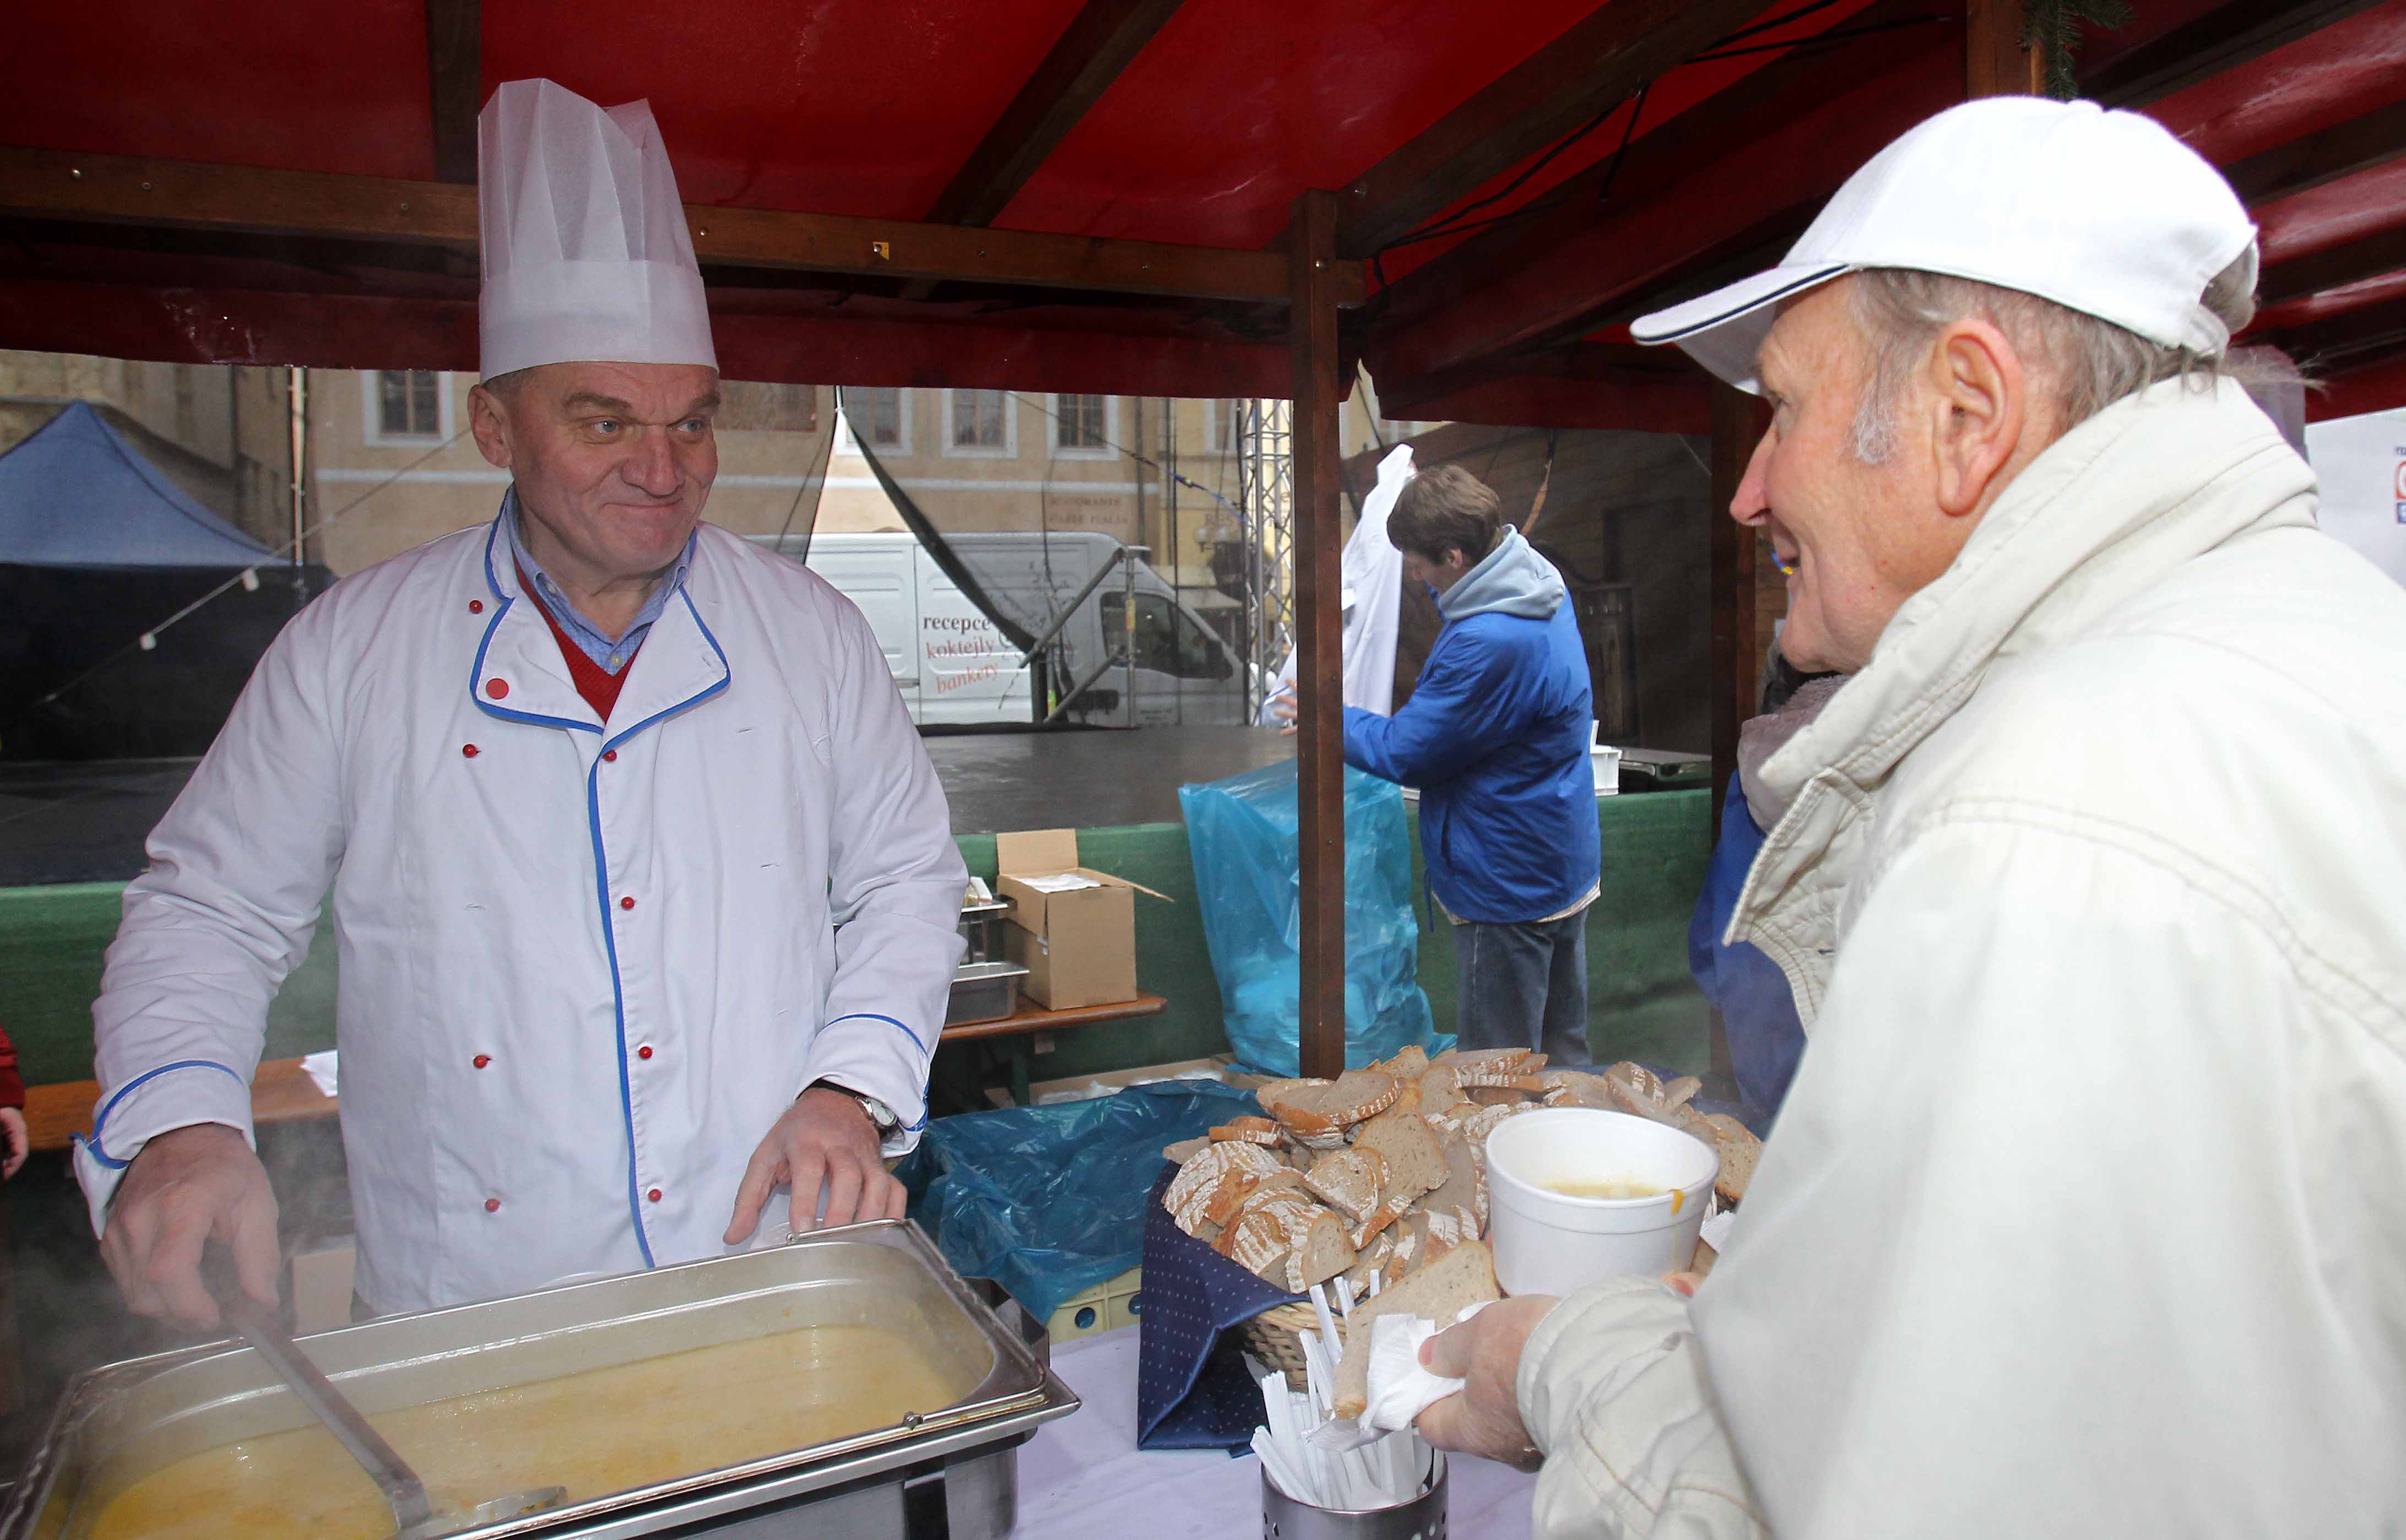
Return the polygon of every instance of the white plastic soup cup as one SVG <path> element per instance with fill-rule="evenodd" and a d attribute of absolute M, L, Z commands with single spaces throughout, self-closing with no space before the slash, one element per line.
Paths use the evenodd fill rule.
<path fill-rule="evenodd" d="M 1720 1166 L 1718 1151 L 1678 1129 L 1632 1115 L 1598 1109 L 1565 1108 L 1527 1112 L 1501 1123 L 1487 1139 L 1491 1208 L 1490 1237 L 1499 1283 L 1507 1294 L 1562 1294 L 1609 1277 L 1631 1274 L 1653 1276 L 1686 1268 L 1692 1260 Z M 1560 1184 L 1625 1182 L 1663 1189 L 1658 1195 L 1626 1198 L 1581 1197 L 1552 1189 Z"/>

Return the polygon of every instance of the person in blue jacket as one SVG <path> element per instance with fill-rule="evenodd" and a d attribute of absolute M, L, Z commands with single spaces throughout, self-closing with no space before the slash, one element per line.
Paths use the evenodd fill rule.
<path fill-rule="evenodd" d="M 1554 1066 L 1589 1064 L 1584 918 L 1600 886 L 1600 836 L 1590 753 L 1593 726 L 1589 669 L 1564 584 L 1557 570 L 1503 518 L 1495 493 L 1458 466 L 1422 471 L 1405 487 L 1390 517 L 1387 533 L 1402 554 L 1405 576 L 1432 589 L 1443 624 L 1408 701 L 1393 717 L 1346 708 L 1343 753 L 1350 765 L 1420 791 L 1421 834 L 1430 888 L 1456 927 L 1461 1046 L 1541 1048 Z"/>

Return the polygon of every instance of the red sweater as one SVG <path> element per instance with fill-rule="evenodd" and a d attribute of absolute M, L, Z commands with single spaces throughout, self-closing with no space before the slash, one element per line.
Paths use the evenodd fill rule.
<path fill-rule="evenodd" d="M 0 1107 L 23 1109 L 26 1099 L 25 1087 L 19 1069 L 17 1053 L 4 1031 L 0 1031 Z"/>
<path fill-rule="evenodd" d="M 544 603 L 528 573 L 521 566 L 517 572 L 521 590 L 545 617 L 553 633 L 578 693 L 590 704 L 604 724 L 608 722 L 639 645 L 629 653 L 619 673 L 612 674 L 592 659 L 565 631 L 547 605 Z"/>

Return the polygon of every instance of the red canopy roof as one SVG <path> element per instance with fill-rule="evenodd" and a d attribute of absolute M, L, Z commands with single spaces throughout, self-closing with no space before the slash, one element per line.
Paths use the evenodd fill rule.
<path fill-rule="evenodd" d="M 1338 188 L 1342 256 L 1377 259 L 1346 343 L 1367 358 L 1391 415 L 1586 426 L 1701 427 L 1702 378 L 1677 359 L 1622 346 L 1629 317 L 1774 257 L 1833 187 L 1879 143 L 1964 92 L 1960 0 L 1522 0 L 1514 6 L 1446 0 L 1023 0 L 1004 7 L 947 0 L 703 0 L 630 11 L 542 0 L 358 0 L 335 10 L 247 0 L 203 7 L 88 0 L 12 16 L 0 146 L 418 182 L 460 178 L 475 106 L 499 80 L 542 74 L 602 102 L 650 99 L 692 205 L 901 220 L 958 219 L 1002 228 L 1254 251 L 1281 242 L 1297 192 Z M 2263 224 L 2268 307 L 2256 335 L 2296 348 L 2335 379 L 2324 411 L 2406 402 L 2406 0 L 2140 0 L 2140 20 L 2082 53 L 2084 90 L 2152 111 L 2231 173 Z M 454 242 L 396 241 L 275 219 L 254 231 L 61 203 L 52 161 L 0 151 L 0 345 L 197 360 L 474 367 L 474 263 Z M 1283 394 L 1287 358 L 1280 305 L 995 279 L 933 284 L 704 254 L 730 374 L 836 383 L 954 383 L 1195 395 Z M 1469 228 L 1431 240 L 1405 238 L 1467 209 Z"/>

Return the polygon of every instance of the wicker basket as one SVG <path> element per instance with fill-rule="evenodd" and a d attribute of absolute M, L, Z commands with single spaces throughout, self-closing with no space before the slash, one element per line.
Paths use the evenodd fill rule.
<path fill-rule="evenodd" d="M 1318 1315 L 1309 1304 L 1291 1303 L 1275 1307 L 1240 1323 L 1238 1329 L 1246 1350 L 1284 1376 L 1291 1389 L 1301 1393 L 1308 1389 L 1307 1364 L 1298 1334 L 1302 1330 L 1318 1330 Z M 1341 1340 L 1334 1346 L 1341 1353 L 1344 1325 L 1341 1319 L 1337 1325 Z"/>

